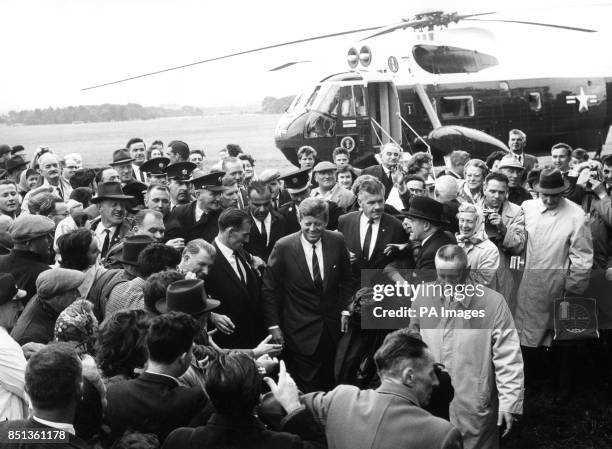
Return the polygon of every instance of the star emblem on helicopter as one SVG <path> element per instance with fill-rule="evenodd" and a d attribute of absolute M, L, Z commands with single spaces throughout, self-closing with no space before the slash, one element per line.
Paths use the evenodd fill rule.
<path fill-rule="evenodd" d="M 579 95 L 570 95 L 566 96 L 566 104 L 574 104 L 579 103 L 578 109 L 580 113 L 589 111 L 589 103 L 593 104 L 597 102 L 597 95 L 589 94 L 585 94 L 584 90 L 581 86 Z"/>

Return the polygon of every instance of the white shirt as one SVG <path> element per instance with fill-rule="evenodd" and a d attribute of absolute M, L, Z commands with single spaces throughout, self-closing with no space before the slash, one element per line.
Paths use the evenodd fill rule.
<path fill-rule="evenodd" d="M 363 212 L 360 216 L 360 224 L 359 228 L 360 236 L 360 244 L 363 251 L 367 230 L 369 226 L 368 219 Z M 373 252 L 377 239 L 378 231 L 380 223 L 380 218 L 372 223 L 372 232 L 369 250 L 368 259 L 370 258 Z"/>
<path fill-rule="evenodd" d="M 201 218 L 201 217 L 204 213 L 204 212 L 199 206 L 197 202 L 196 201 L 195 216 L 195 221 L 198 222 Z"/>
<path fill-rule="evenodd" d="M 73 435 L 77 435 L 76 434 L 73 424 L 67 423 L 63 423 L 50 421 L 39 418 L 35 416 L 32 416 L 33 420 L 34 420 L 46 426 L 61 430 L 63 430 Z"/>
<path fill-rule="evenodd" d="M 98 240 L 98 243 L 100 251 L 102 250 L 103 246 L 106 236 L 105 229 L 109 229 L 109 243 L 110 243 L 117 228 L 116 226 L 113 226 L 109 228 L 105 228 L 102 222 L 100 221 L 95 230 L 94 233 Z"/>
<path fill-rule="evenodd" d="M 270 240 L 271 224 L 271 215 L 269 212 L 264 219 L 263 222 L 264 227 L 265 225 L 266 233 L 267 237 L 266 246 L 268 245 Z M 262 233 L 262 227 L 261 229 L 262 222 L 254 217 L 252 216 L 254 222 L 260 234 Z"/>
<path fill-rule="evenodd" d="M 214 239 L 220 251 L 226 259 L 230 264 L 232 268 L 238 277 L 240 279 L 244 278 L 246 282 L 247 276 L 244 267 L 240 263 L 240 272 L 238 265 L 238 259 L 234 255 L 234 250 L 228 247 L 221 242 L 218 237 Z M 239 273 L 242 272 L 242 275 Z"/>
<path fill-rule="evenodd" d="M 304 238 L 303 234 L 301 234 L 300 238 L 305 255 L 307 263 L 311 277 L 314 281 L 313 267 L 312 262 L 313 250 L 312 246 L 313 244 L 309 242 Z M 316 256 L 318 260 L 321 280 L 324 280 L 323 258 L 322 247 L 322 242 L 320 238 L 315 244 L 316 248 Z"/>
<path fill-rule="evenodd" d="M 25 377 L 26 361 L 22 350 L 20 346 L 8 333 L 5 328 L 0 327 L 0 421 L 23 419 L 27 416 L 28 407 L 27 402 L 27 396 L 24 389 L 25 385 Z"/>
<path fill-rule="evenodd" d="M 140 171 L 140 167 L 136 165 L 132 164 L 132 167 L 134 174 L 136 180 L 142 182 L 146 182 L 145 178 L 145 174 Z"/>

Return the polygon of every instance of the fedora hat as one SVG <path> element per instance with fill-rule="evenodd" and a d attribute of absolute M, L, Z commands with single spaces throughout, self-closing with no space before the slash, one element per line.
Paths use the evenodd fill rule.
<path fill-rule="evenodd" d="M 5 165 L 6 169 L 9 173 L 18 168 L 25 167 L 30 162 L 25 160 L 20 156 L 13 156 L 7 161 L 6 161 Z"/>
<path fill-rule="evenodd" d="M 119 165 L 130 163 L 134 160 L 127 149 L 118 149 L 120 150 L 115 150 L 113 154 L 113 161 L 109 164 L 110 166 Z"/>
<path fill-rule="evenodd" d="M 220 301 L 214 299 L 208 298 L 204 286 L 204 281 L 197 279 L 181 280 L 173 282 L 168 288 L 166 295 L 166 307 L 168 312 L 173 311 L 183 312 L 192 316 L 197 316 L 212 310 L 216 308 L 220 305 Z"/>
<path fill-rule="evenodd" d="M 106 182 L 98 184 L 98 190 L 97 195 L 92 198 L 90 202 L 95 203 L 108 199 L 129 200 L 135 198 L 129 195 L 125 195 L 119 182 Z"/>
<path fill-rule="evenodd" d="M 561 172 L 557 169 L 543 169 L 540 175 L 538 183 L 535 187 L 536 191 L 543 194 L 561 194 L 569 188 L 569 181 L 564 178 Z"/>
<path fill-rule="evenodd" d="M 407 211 L 403 212 L 403 216 L 425 220 L 434 224 L 440 225 L 444 223 L 445 221 L 443 217 L 443 204 L 431 198 L 423 196 L 416 196 L 411 199 L 410 207 Z"/>
<path fill-rule="evenodd" d="M 121 256 L 116 259 L 118 261 L 123 264 L 133 265 L 137 265 L 138 258 L 141 252 L 150 244 L 156 242 L 153 238 L 147 235 L 133 235 L 135 236 L 126 237 L 123 243 L 122 252 Z"/>

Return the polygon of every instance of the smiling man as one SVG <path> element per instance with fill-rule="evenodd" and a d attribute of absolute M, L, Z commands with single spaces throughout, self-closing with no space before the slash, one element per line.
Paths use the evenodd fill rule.
<path fill-rule="evenodd" d="M 132 166 L 133 176 L 135 179 L 141 182 L 147 182 L 144 174 L 140 171 L 140 167 L 145 163 L 146 159 L 146 146 L 144 142 L 141 138 L 136 137 L 130 139 L 127 143 L 126 147 L 129 152 L 131 157 L 133 160 L 131 166 Z"/>
<path fill-rule="evenodd" d="M 317 164 L 313 170 L 314 179 L 319 186 L 311 191 L 311 197 L 320 197 L 328 201 L 333 201 L 341 208 L 346 209 L 354 203 L 355 196 L 352 192 L 337 184 L 336 179 L 336 175 L 337 167 L 333 163 L 326 161 Z"/>
<path fill-rule="evenodd" d="M 18 215 L 20 204 L 19 197 L 16 184 L 10 180 L 0 180 L 0 214 L 5 215 L 13 219 Z"/>
<path fill-rule="evenodd" d="M 61 173 L 60 164 L 57 156 L 52 153 L 45 153 L 38 159 L 39 167 L 39 171 L 43 178 L 44 178 L 42 186 L 50 186 L 53 188 L 53 192 L 65 201 L 69 200 L 72 189 L 70 184 L 62 178 Z"/>

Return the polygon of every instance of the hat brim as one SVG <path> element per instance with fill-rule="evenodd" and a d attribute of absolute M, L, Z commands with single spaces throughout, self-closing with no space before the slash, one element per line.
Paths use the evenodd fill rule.
<path fill-rule="evenodd" d="M 123 200 L 127 201 L 128 200 L 134 199 L 134 196 L 126 195 L 103 195 L 105 196 L 92 197 L 91 202 L 95 204 L 101 201 L 114 199 Z"/>
<path fill-rule="evenodd" d="M 498 166 L 498 169 L 509 168 L 517 169 L 521 170 L 525 170 L 525 166 L 524 168 L 523 166 L 518 164 L 514 165 L 513 165 L 505 164 L 507 165 L 502 165 Z"/>
<path fill-rule="evenodd" d="M 17 165 L 13 166 L 9 168 L 7 168 L 7 171 L 13 171 L 17 169 L 22 167 L 26 167 L 30 162 L 31 161 L 24 161 L 24 162 Z"/>
<path fill-rule="evenodd" d="M 296 194 L 300 193 L 304 191 L 310 187 L 311 186 L 307 185 L 302 188 L 298 189 L 288 188 L 286 189 L 288 193 L 292 194 Z"/>
<path fill-rule="evenodd" d="M 401 212 L 404 217 L 409 218 L 415 218 L 424 220 L 432 223 L 441 225 L 446 223 L 446 221 L 444 220 L 437 220 L 427 216 L 415 213 L 411 213 L 407 211 L 405 212 Z"/>
<path fill-rule="evenodd" d="M 123 159 L 109 163 L 110 166 L 121 165 L 122 165 L 133 162 L 136 159 L 130 158 L 128 159 Z"/>
<path fill-rule="evenodd" d="M 210 298 L 206 298 L 206 305 L 203 310 L 194 314 L 194 316 L 202 315 L 203 314 L 215 309 L 220 306 L 220 302 L 221 301 Z"/>
<path fill-rule="evenodd" d="M 564 184 L 562 187 L 550 188 L 544 188 L 540 187 L 539 183 L 534 186 L 534 190 L 539 193 L 546 194 L 559 194 L 565 192 L 570 186 L 568 179 L 564 179 Z"/>

